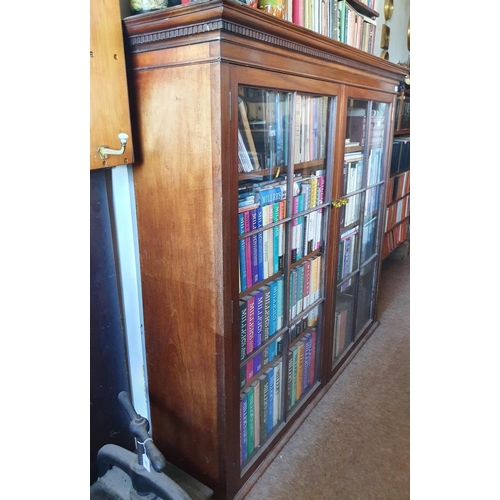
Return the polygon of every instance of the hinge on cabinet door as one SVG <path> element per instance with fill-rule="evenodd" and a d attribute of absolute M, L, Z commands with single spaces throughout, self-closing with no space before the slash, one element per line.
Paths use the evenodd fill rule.
<path fill-rule="evenodd" d="M 229 120 L 232 121 L 232 94 L 230 90 L 229 95 Z"/>

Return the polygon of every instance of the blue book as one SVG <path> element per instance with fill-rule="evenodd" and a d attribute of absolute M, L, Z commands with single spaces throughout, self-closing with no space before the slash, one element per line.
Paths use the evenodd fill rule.
<path fill-rule="evenodd" d="M 258 353 L 253 359 L 254 366 L 253 368 L 254 372 L 254 376 L 255 375 L 262 369 L 262 353 Z"/>
<path fill-rule="evenodd" d="M 274 397 L 275 380 L 274 379 L 274 370 L 272 367 L 265 371 L 268 381 L 268 393 L 267 416 L 267 420 L 266 424 L 267 428 L 267 434 L 271 433 L 273 426 Z"/>
<path fill-rule="evenodd" d="M 247 444 L 248 422 L 248 414 L 247 397 L 246 393 L 240 394 L 241 408 L 241 421 L 242 421 L 240 434 L 241 438 L 240 442 L 241 450 L 241 460 L 243 464 L 247 458 Z"/>
<path fill-rule="evenodd" d="M 238 216 L 238 222 L 239 220 L 238 229 L 238 233 L 240 236 L 244 234 L 244 215 L 243 213 L 239 213 Z"/>
<path fill-rule="evenodd" d="M 263 318 L 264 300 L 264 296 L 262 290 L 258 290 L 251 293 L 250 295 L 254 296 L 254 349 L 256 349 L 262 344 L 263 334 Z"/>
<path fill-rule="evenodd" d="M 284 302 L 284 279 L 282 275 L 281 277 L 276 280 L 277 284 L 277 331 L 283 327 L 284 316 L 283 311 L 284 310 L 283 306 Z"/>
<path fill-rule="evenodd" d="M 276 332 L 277 328 L 277 300 L 278 286 L 276 280 L 269 283 L 271 293 L 270 314 L 270 328 L 269 335 L 272 336 Z"/>
<path fill-rule="evenodd" d="M 274 225 L 273 230 L 273 273 L 278 273 L 279 271 L 279 252 L 280 248 L 279 241 L 279 227 Z"/>
<path fill-rule="evenodd" d="M 246 258 L 245 242 L 244 238 L 239 241 L 239 263 L 240 281 L 240 285 L 241 291 L 245 291 L 247 288 L 246 284 L 247 284 Z"/>
<path fill-rule="evenodd" d="M 252 285 L 253 285 L 259 282 L 258 261 L 258 241 L 257 234 L 253 234 L 250 238 L 251 244 L 251 267 Z"/>

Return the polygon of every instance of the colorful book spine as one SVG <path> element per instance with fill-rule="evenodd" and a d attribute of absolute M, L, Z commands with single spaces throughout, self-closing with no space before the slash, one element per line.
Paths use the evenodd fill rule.
<path fill-rule="evenodd" d="M 268 400 L 268 383 L 267 374 L 265 373 L 259 377 L 260 383 L 260 442 L 263 443 L 267 435 L 267 422 Z"/>
<path fill-rule="evenodd" d="M 260 413 L 261 415 L 260 406 L 260 380 L 256 380 L 252 385 L 254 397 L 254 449 L 258 448 L 260 444 Z"/>
<path fill-rule="evenodd" d="M 273 249 L 274 247 L 273 256 L 273 272 L 274 274 L 279 272 L 279 254 L 280 250 L 279 237 L 279 226 L 275 226 L 271 229 L 273 229 Z"/>
<path fill-rule="evenodd" d="M 311 357 L 310 378 L 310 385 L 314 384 L 315 377 L 316 363 L 316 336 L 317 334 L 316 329 L 312 329 L 314 330 L 311 330 Z"/>
<path fill-rule="evenodd" d="M 305 349 L 304 364 L 303 379 L 302 381 L 304 393 L 310 386 L 311 359 L 312 337 L 310 331 L 305 336 Z"/>
<path fill-rule="evenodd" d="M 297 382 L 298 360 L 298 345 L 296 344 L 291 348 L 292 358 L 292 370 L 293 374 L 292 381 L 291 406 L 293 407 L 297 401 Z"/>
<path fill-rule="evenodd" d="M 297 371 L 296 392 L 296 401 L 300 400 L 302 393 L 302 382 L 304 362 L 304 343 L 301 339 L 297 344 L 297 352 L 298 356 L 297 363 Z"/>
<path fill-rule="evenodd" d="M 292 399 L 292 392 L 293 370 L 293 355 L 291 351 L 289 349 L 288 354 L 288 371 L 287 392 L 287 405 L 289 409 L 293 406 Z"/>
<path fill-rule="evenodd" d="M 278 305 L 277 300 L 278 290 L 278 286 L 276 281 L 269 282 L 271 296 L 270 297 L 270 337 L 277 331 L 277 307 Z"/>
<path fill-rule="evenodd" d="M 262 341 L 265 342 L 269 339 L 270 335 L 270 316 L 271 292 L 270 287 L 266 285 L 266 286 L 262 287 L 261 290 L 263 294 L 263 326 Z"/>
<path fill-rule="evenodd" d="M 255 300 L 254 296 L 250 295 L 242 298 L 242 300 L 246 301 L 247 305 L 247 328 L 246 351 L 247 355 L 253 351 L 254 347 L 254 327 L 255 305 Z"/>
<path fill-rule="evenodd" d="M 248 413 L 247 434 L 247 455 L 249 456 L 253 453 L 255 444 L 254 442 L 255 424 L 254 420 L 255 420 L 254 392 L 254 390 L 252 386 L 251 386 L 244 391 L 247 395 L 247 404 L 248 408 L 247 413 Z"/>
<path fill-rule="evenodd" d="M 281 277 L 276 280 L 277 286 L 277 313 L 276 328 L 278 332 L 284 325 L 284 279 L 282 275 Z"/>
<path fill-rule="evenodd" d="M 282 395 L 281 389 L 282 383 L 281 379 L 282 369 L 282 363 L 280 359 L 273 367 L 274 368 L 275 388 L 274 403 L 273 418 L 273 427 L 275 427 L 281 419 L 281 393 Z"/>
<path fill-rule="evenodd" d="M 242 464 L 247 460 L 248 454 L 247 438 L 248 434 L 248 409 L 247 394 L 243 392 L 240 396 L 240 403 L 242 408 L 241 412 L 243 413 L 241 418 L 242 422 L 241 427 L 241 458 Z"/>
<path fill-rule="evenodd" d="M 267 414 L 267 418 L 266 427 L 268 436 L 272 432 L 273 426 L 273 421 L 274 399 L 274 389 L 275 385 L 274 374 L 274 370 L 271 366 L 266 372 L 268 383 L 268 395 Z"/>
<path fill-rule="evenodd" d="M 244 300 L 239 300 L 239 314 L 240 336 L 240 362 L 244 359 L 247 353 L 246 351 L 247 329 L 247 302 Z"/>
<path fill-rule="evenodd" d="M 263 332 L 263 313 L 264 303 L 263 292 L 260 290 L 256 290 L 249 295 L 254 297 L 254 349 L 256 349 L 262 344 Z"/>
<path fill-rule="evenodd" d="M 247 237 L 243 240 L 245 245 L 245 257 L 246 279 L 246 289 L 251 288 L 253 284 L 252 273 L 252 267 L 251 244 L 251 239 Z"/>
<path fill-rule="evenodd" d="M 246 254 L 245 239 L 241 239 L 239 242 L 239 274 L 240 272 L 239 281 L 240 285 L 239 286 L 239 291 L 241 292 L 247 290 L 247 284 L 246 261 Z"/>

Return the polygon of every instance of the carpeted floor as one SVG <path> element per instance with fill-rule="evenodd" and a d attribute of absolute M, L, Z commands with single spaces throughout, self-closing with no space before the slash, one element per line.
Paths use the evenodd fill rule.
<path fill-rule="evenodd" d="M 247 495 L 244 500 L 405 500 L 410 498 L 410 256 L 403 260 L 387 259 L 382 264 L 378 314 L 380 325 L 293 436 Z"/>

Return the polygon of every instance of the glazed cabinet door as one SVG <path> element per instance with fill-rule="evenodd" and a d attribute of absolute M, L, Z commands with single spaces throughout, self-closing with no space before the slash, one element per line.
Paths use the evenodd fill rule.
<path fill-rule="evenodd" d="M 299 84 L 291 86 L 288 78 L 288 87 L 271 87 L 262 85 L 238 84 L 237 175 L 238 201 L 238 259 L 239 341 L 239 414 L 240 430 L 239 449 L 240 477 L 248 475 L 258 459 L 303 408 L 320 384 L 320 375 L 325 303 L 325 275 L 328 221 L 330 216 L 331 190 L 333 171 L 333 143 L 337 86 L 332 86 L 330 95 L 312 92 L 312 85 L 304 91 Z"/>
<path fill-rule="evenodd" d="M 333 318 L 334 340 L 332 348 L 332 370 L 361 335 L 374 323 L 375 313 L 375 302 L 380 258 L 381 234 L 384 212 L 383 198 L 385 179 L 386 152 L 391 123 L 390 114 L 392 102 L 381 102 L 373 100 L 349 98 L 347 102 L 345 138 L 345 149 L 340 191 L 341 196 L 332 203 L 340 212 L 335 300 Z"/>

